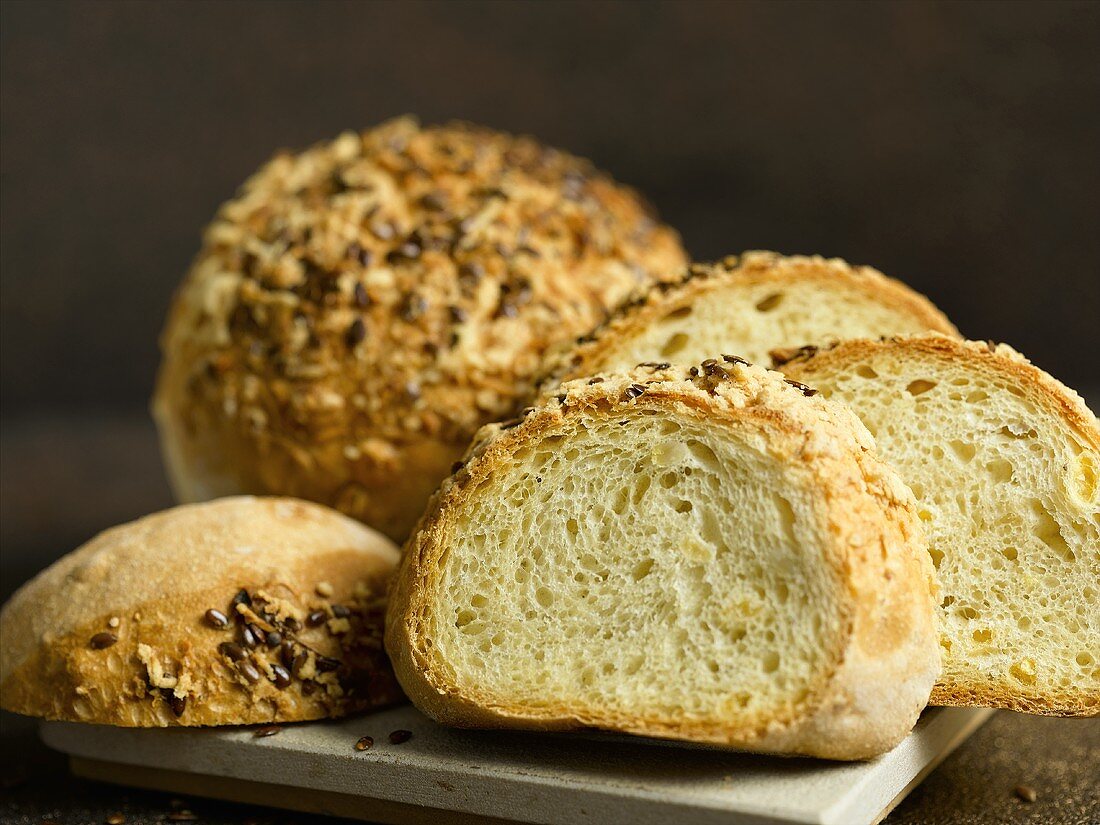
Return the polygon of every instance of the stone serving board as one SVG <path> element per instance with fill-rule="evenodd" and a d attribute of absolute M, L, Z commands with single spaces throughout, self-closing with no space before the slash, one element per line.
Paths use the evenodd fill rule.
<path fill-rule="evenodd" d="M 285 726 L 274 735 L 257 738 L 254 728 L 190 729 L 130 729 L 59 722 L 44 723 L 40 733 L 47 745 L 70 755 L 74 771 L 83 776 L 128 785 L 402 825 L 417 823 L 525 822 L 551 825 L 690 822 L 694 824 L 759 825 L 766 823 L 868 824 L 880 821 L 925 776 L 988 718 L 991 711 L 953 708 L 927 709 L 912 734 L 891 752 L 870 762 L 844 763 L 760 756 L 617 735 L 466 731 L 439 726 L 408 705 L 347 719 Z M 410 741 L 392 745 L 387 736 L 394 730 L 412 731 Z M 357 752 L 354 744 L 362 736 L 374 737 L 373 748 Z"/>

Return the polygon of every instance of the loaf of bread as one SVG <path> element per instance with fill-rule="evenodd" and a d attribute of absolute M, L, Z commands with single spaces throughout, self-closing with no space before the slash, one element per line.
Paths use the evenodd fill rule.
<path fill-rule="evenodd" d="M 47 569 L 21 588 L 0 611 L 0 704 L 6 710 L 47 718 L 126 726 L 215 725 L 285 722 L 335 716 L 396 701 L 402 697 L 382 648 L 385 589 L 399 554 L 390 541 L 346 517 L 321 506 L 293 500 L 241 497 L 175 508 L 106 531 Z"/>
<path fill-rule="evenodd" d="M 871 437 L 849 411 L 776 374 L 729 356 L 688 369 L 651 366 L 570 382 L 519 419 L 483 428 L 461 467 L 443 484 L 406 548 L 387 614 L 386 646 L 400 682 L 419 709 L 449 725 L 554 730 L 590 727 L 772 752 L 855 760 L 881 753 L 905 737 L 925 704 L 940 668 L 930 563 L 910 492 L 873 453 Z"/>
<path fill-rule="evenodd" d="M 875 436 L 879 454 L 895 467 L 916 494 L 944 600 L 942 606 L 944 671 L 931 698 L 934 704 L 991 706 L 1049 715 L 1094 715 L 1100 708 L 1100 431 L 1096 417 L 1076 394 L 1006 346 L 920 335 L 883 341 L 849 341 L 818 353 L 808 350 L 782 367 L 790 375 L 851 406 Z"/>
<path fill-rule="evenodd" d="M 364 133 L 348 133 L 296 155 L 281 153 L 254 175 L 207 229 L 202 249 L 175 301 L 162 340 L 163 359 L 153 405 L 174 490 L 184 502 L 242 493 L 289 495 L 329 504 L 398 540 L 405 538 L 430 496 L 480 425 L 513 414 L 522 405 L 547 351 L 593 327 L 635 290 L 681 270 L 686 260 L 675 233 L 659 224 L 639 197 L 581 160 L 532 141 L 464 124 L 425 128 L 404 117 Z"/>
<path fill-rule="evenodd" d="M 768 363 L 771 351 L 856 337 L 871 337 L 928 331 L 957 335 L 956 329 L 930 301 L 903 284 L 865 266 L 853 267 L 841 260 L 753 251 L 711 265 L 697 264 L 687 269 L 676 283 L 664 283 L 626 304 L 593 334 L 583 337 L 575 347 L 565 349 L 549 367 L 549 383 L 608 370 L 626 369 L 644 361 L 694 363 L 720 352 L 735 353 L 753 363 Z"/>

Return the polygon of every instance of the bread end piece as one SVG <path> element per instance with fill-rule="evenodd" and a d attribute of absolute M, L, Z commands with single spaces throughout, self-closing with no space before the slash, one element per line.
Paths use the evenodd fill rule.
<path fill-rule="evenodd" d="M 329 509 L 297 500 L 238 497 L 170 509 L 106 531 L 29 581 L 2 608 L 0 623 L 4 644 L 0 662 L 0 693 L 4 710 L 51 719 L 135 727 L 230 725 L 300 721 L 334 716 L 400 701 L 401 695 L 381 646 L 386 585 L 399 557 L 396 548 L 384 537 Z"/>
<path fill-rule="evenodd" d="M 931 696 L 932 704 L 994 707 L 1050 716 L 1092 716 L 1100 712 L 1100 452 L 1100 425 L 1080 397 L 1007 345 L 924 335 L 849 341 L 818 350 L 810 347 L 784 361 L 784 372 L 851 406 L 876 436 L 879 454 L 893 465 L 915 492 L 943 595 L 941 615 L 945 669 Z"/>

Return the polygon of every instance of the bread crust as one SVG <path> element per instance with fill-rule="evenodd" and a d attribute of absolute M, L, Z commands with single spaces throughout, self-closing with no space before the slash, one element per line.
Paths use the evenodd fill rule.
<path fill-rule="evenodd" d="M 348 133 L 296 155 L 282 152 L 246 182 L 237 197 L 222 206 L 171 309 L 161 343 L 163 356 L 153 407 L 174 489 L 183 502 L 243 492 L 295 496 L 331 505 L 402 541 L 437 485 L 480 425 L 515 413 L 550 347 L 591 328 L 637 288 L 674 275 L 686 261 L 675 232 L 659 224 L 642 198 L 579 159 L 525 139 L 462 123 L 422 128 L 411 118 L 399 118 L 362 134 Z"/>
<path fill-rule="evenodd" d="M 872 438 L 852 414 L 775 374 L 733 359 L 709 361 L 690 369 L 643 365 L 634 371 L 566 383 L 518 420 L 482 428 L 463 461 L 434 497 L 416 533 L 409 540 L 390 595 L 385 644 L 401 684 L 418 708 L 444 723 L 468 727 L 512 727 L 553 731 L 593 727 L 652 736 L 708 742 L 755 751 L 851 759 L 867 758 L 890 749 L 908 733 L 925 704 L 940 664 L 931 585 L 931 567 L 910 492 L 874 455 Z M 535 709 L 458 685 L 448 663 L 434 653 L 430 639 L 429 595 L 440 579 L 439 559 L 448 546 L 453 520 L 476 490 L 507 464 L 513 451 L 536 443 L 575 416 L 623 417 L 643 409 L 751 432 L 780 463 L 823 491 L 815 515 L 831 542 L 823 549 L 841 595 L 842 617 L 838 649 L 828 651 L 829 666 L 790 718 L 755 718 L 749 724 L 731 725 L 726 721 L 588 712 L 559 702 Z"/>
<path fill-rule="evenodd" d="M 786 256 L 770 251 L 752 250 L 711 263 L 695 263 L 683 270 L 676 281 L 667 281 L 637 295 L 618 309 L 598 328 L 557 353 L 541 382 L 544 387 L 601 371 L 610 350 L 624 340 L 629 340 L 672 312 L 692 305 L 714 291 L 734 285 L 747 287 L 769 283 L 779 289 L 792 283 L 806 282 L 819 283 L 828 288 L 848 290 L 862 295 L 933 331 L 958 337 L 959 331 L 924 295 L 868 266 L 851 265 L 841 259 L 816 256 Z"/>
<path fill-rule="evenodd" d="M 916 357 L 925 356 L 956 364 L 965 363 L 971 369 L 988 377 L 1006 379 L 1031 402 L 1064 422 L 1087 448 L 1100 455 L 1100 426 L 1096 417 L 1077 393 L 1034 365 L 1024 356 L 1008 345 L 991 341 L 967 341 L 940 335 L 929 334 L 916 336 L 893 336 L 877 340 L 855 339 L 820 348 L 806 347 L 799 351 L 779 355 L 776 365 L 793 378 L 813 384 L 816 375 L 834 366 L 865 361 L 885 351 L 904 351 Z M 1100 712 L 1100 691 L 1084 689 L 1039 692 L 1021 684 L 996 683 L 988 680 L 974 683 L 941 680 L 934 687 L 930 703 L 934 705 L 994 707 L 1047 716 L 1093 716 Z M 1096 518 L 1100 518 L 1100 493 L 1094 488 L 1091 503 Z"/>
<path fill-rule="evenodd" d="M 241 497 L 179 507 L 105 531 L 28 582 L 4 605 L 0 618 L 4 644 L 0 660 L 0 691 L 3 709 L 44 718 L 126 726 L 225 725 L 298 721 L 333 716 L 397 701 L 402 697 L 381 647 L 385 588 L 399 554 L 386 538 L 329 509 L 296 500 Z"/>

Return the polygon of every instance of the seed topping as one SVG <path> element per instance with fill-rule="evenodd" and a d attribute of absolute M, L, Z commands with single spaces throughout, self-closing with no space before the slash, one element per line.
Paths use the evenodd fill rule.
<path fill-rule="evenodd" d="M 92 636 L 89 642 L 89 646 L 93 649 L 98 650 L 109 648 L 118 642 L 118 637 L 115 633 L 105 631 L 96 634 Z"/>

